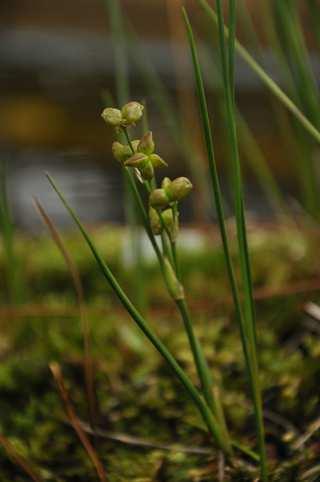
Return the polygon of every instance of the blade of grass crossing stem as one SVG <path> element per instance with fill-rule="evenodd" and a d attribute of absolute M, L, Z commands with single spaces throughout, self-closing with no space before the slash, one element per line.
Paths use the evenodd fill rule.
<path fill-rule="evenodd" d="M 278 85 L 265 71 L 243 46 L 237 39 L 235 43 L 235 48 L 237 52 L 241 57 L 256 74 L 264 84 L 272 93 L 291 113 L 311 136 L 320 144 L 320 132 L 304 114 L 298 107 Z M 216 26 L 218 22 L 218 18 L 216 12 L 210 6 L 206 0 L 197 0 L 198 2 L 205 12 L 210 20 L 214 22 Z M 229 29 L 224 25 L 224 37 L 229 37 Z"/>
<path fill-rule="evenodd" d="M 38 199 L 34 198 L 34 203 L 36 208 L 48 230 L 53 240 L 64 259 L 72 279 L 78 303 L 83 340 L 84 354 L 84 375 L 87 400 L 89 411 L 89 417 L 91 425 L 95 428 L 96 422 L 96 398 L 94 388 L 94 374 L 91 353 L 91 332 L 90 327 L 85 310 L 84 299 L 84 293 L 80 275 L 76 265 L 61 236 L 56 226 Z"/>
<path fill-rule="evenodd" d="M 237 318 L 239 322 L 243 349 L 246 362 L 247 370 L 253 394 L 255 410 L 259 405 L 259 391 L 257 391 L 257 385 L 255 382 L 257 378 L 257 373 L 254 354 L 254 346 L 250 339 L 243 315 L 236 281 L 231 258 L 225 224 L 220 185 L 215 160 L 213 143 L 206 99 L 201 71 L 195 43 L 191 25 L 184 8 L 183 13 L 190 45 L 194 67 L 201 114 L 203 125 L 203 129 L 207 146 L 210 172 L 212 179 L 214 198 L 218 214 L 218 219 L 220 228 L 228 274 L 232 292 Z"/>
<path fill-rule="evenodd" d="M 221 0 L 216 0 L 218 18 L 218 22 L 220 53 L 223 73 L 225 98 L 227 106 L 228 133 L 232 149 L 234 174 L 233 187 L 235 194 L 235 210 L 241 272 L 242 282 L 242 286 L 244 294 L 244 316 L 250 351 L 251 375 L 252 395 L 253 397 L 259 445 L 261 477 L 264 482 L 268 479 L 268 475 L 266 453 L 262 403 L 258 369 L 257 350 L 257 341 L 255 321 L 255 311 L 250 262 L 247 238 L 241 168 L 239 155 L 238 140 L 236 127 L 235 106 L 235 90 L 234 67 L 235 40 L 236 18 L 236 0 L 229 0 L 229 26 L 228 47 L 227 52 L 225 46 L 224 21 Z"/>
<path fill-rule="evenodd" d="M 98 252 L 91 238 L 83 226 L 75 213 L 69 205 L 51 177 L 47 175 L 48 180 L 72 218 L 80 231 L 91 251 L 95 259 L 100 270 L 114 291 L 120 301 L 133 320 L 156 349 L 163 357 L 186 390 L 194 404 L 198 409 L 209 431 L 218 445 L 224 452 L 227 456 L 231 454 L 231 447 L 226 445 L 220 430 L 219 425 L 215 417 L 206 403 L 187 375 L 177 362 L 170 352 L 151 328 L 149 324 L 133 304 L 122 289 L 108 266 L 104 261 Z"/>

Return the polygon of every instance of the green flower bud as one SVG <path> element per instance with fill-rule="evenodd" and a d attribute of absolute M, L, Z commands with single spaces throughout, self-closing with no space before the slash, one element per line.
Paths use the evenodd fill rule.
<path fill-rule="evenodd" d="M 112 145 L 112 151 L 114 156 L 116 160 L 122 163 L 126 161 L 127 159 L 131 157 L 132 153 L 131 149 L 128 145 L 124 145 L 117 141 L 114 141 Z"/>
<path fill-rule="evenodd" d="M 178 215 L 178 213 L 175 217 L 173 210 L 171 209 L 167 209 L 162 212 L 161 217 L 162 215 L 162 220 L 164 224 L 170 235 L 172 241 L 175 241 L 177 238 L 179 228 Z"/>
<path fill-rule="evenodd" d="M 137 102 L 132 101 L 123 106 L 122 110 L 121 111 L 123 120 L 125 125 L 133 125 L 141 119 L 143 114 L 144 106 L 141 104 Z"/>
<path fill-rule="evenodd" d="M 154 235 L 160 235 L 162 231 L 162 224 L 158 213 L 154 208 L 150 207 L 149 210 L 149 218 L 151 229 Z"/>
<path fill-rule="evenodd" d="M 149 154 L 149 159 L 152 164 L 154 168 L 161 167 L 165 167 L 168 165 L 159 155 L 155 154 L 151 154 L 150 156 Z"/>
<path fill-rule="evenodd" d="M 138 153 L 136 153 L 130 157 L 125 161 L 125 165 L 129 167 L 142 168 L 147 164 L 148 158 L 145 154 L 137 152 Z"/>
<path fill-rule="evenodd" d="M 180 300 L 184 299 L 184 290 L 182 286 L 177 278 L 174 270 L 172 266 L 167 258 L 164 258 L 164 274 L 167 286 L 170 294 L 174 300 Z"/>
<path fill-rule="evenodd" d="M 141 140 L 138 147 L 138 151 L 143 153 L 147 155 L 153 154 L 155 147 L 155 145 L 153 139 L 152 132 L 150 131 L 145 134 L 144 135 Z"/>
<path fill-rule="evenodd" d="M 149 200 L 151 206 L 156 208 L 160 208 L 163 209 L 168 207 L 170 202 L 165 190 L 160 188 L 153 190 L 150 195 Z"/>
<path fill-rule="evenodd" d="M 102 113 L 101 115 L 104 120 L 107 124 L 112 126 L 115 127 L 119 127 L 121 124 L 123 119 L 122 118 L 122 114 L 120 110 L 119 109 L 111 108 L 105 108 Z"/>
<path fill-rule="evenodd" d="M 171 201 L 179 201 L 188 195 L 191 190 L 192 190 L 193 186 L 189 179 L 185 177 L 179 177 L 172 181 L 170 185 L 166 188 L 166 192 Z"/>

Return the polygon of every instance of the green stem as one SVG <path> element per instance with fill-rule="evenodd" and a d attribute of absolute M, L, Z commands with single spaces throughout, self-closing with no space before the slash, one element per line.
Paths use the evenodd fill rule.
<path fill-rule="evenodd" d="M 212 408 L 212 410 L 220 424 L 221 430 L 223 433 L 224 439 L 230 443 L 230 441 L 225 419 L 223 408 L 220 399 L 219 393 L 214 393 L 214 390 L 217 385 L 217 381 L 213 382 L 212 377 L 200 343 L 193 330 L 193 325 L 186 301 L 184 300 L 176 300 L 176 304 L 183 320 L 196 367 L 201 384 L 203 394 L 208 406 Z"/>
<path fill-rule="evenodd" d="M 213 385 L 210 372 L 200 344 L 194 333 L 191 318 L 185 300 L 175 300 L 186 330 L 193 357 L 197 370 L 199 378 L 207 404 L 212 410 L 219 422 L 226 445 L 230 445 L 229 435 L 227 429 L 222 405 L 220 401 L 219 391 L 215 386 L 213 390 Z M 162 245 L 164 254 L 170 261 L 174 268 L 177 277 L 179 280 L 179 268 L 176 244 L 173 240 L 164 222 L 161 212 L 160 210 L 158 214 L 164 230 L 161 236 Z M 127 129 L 123 126 L 123 131 L 132 152 L 134 151 Z M 149 195 L 151 191 L 151 185 L 146 181 L 144 185 Z M 163 259 L 161 253 L 158 257 L 159 263 L 163 272 Z M 177 206 L 173 206 L 175 217 L 177 214 Z M 167 241 L 167 237 L 169 241 L 169 247 Z"/>

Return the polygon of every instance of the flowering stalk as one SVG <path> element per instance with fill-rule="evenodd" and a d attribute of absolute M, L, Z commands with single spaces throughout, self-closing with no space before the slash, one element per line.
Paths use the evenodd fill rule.
<path fill-rule="evenodd" d="M 148 224 L 147 232 L 154 248 L 156 244 L 155 236 L 161 235 L 162 252 L 156 248 L 156 253 L 163 276 L 169 293 L 176 305 L 184 325 L 188 338 L 205 400 L 219 423 L 221 432 L 226 444 L 231 447 L 230 439 L 226 425 L 223 408 L 217 388 L 213 389 L 213 380 L 200 343 L 193 330 L 193 324 L 185 298 L 184 289 L 180 279 L 180 273 L 176 245 L 176 240 L 179 228 L 178 221 L 179 214 L 178 203 L 192 191 L 192 184 L 188 178 L 182 177 L 172 180 L 166 177 L 162 180 L 161 187 L 157 187 L 154 175 L 156 168 L 166 166 L 165 161 L 155 153 L 155 146 L 151 132 L 147 132 L 141 140 L 131 140 L 127 128 L 131 126 L 128 121 L 127 108 L 117 109 L 109 108 L 104 110 L 102 116 L 107 123 L 117 130 L 122 130 L 127 141 L 127 146 L 117 142 L 113 143 L 113 154 L 125 169 L 132 168 L 135 176 L 145 188 L 149 196 L 149 222 L 143 225 Z M 135 113 L 131 118 L 131 125 L 140 120 L 143 114 L 143 106 L 139 109 L 132 101 L 129 106 Z M 138 189 L 136 188 L 139 198 L 139 206 L 143 205 Z M 150 228 L 153 235 L 150 235 Z"/>

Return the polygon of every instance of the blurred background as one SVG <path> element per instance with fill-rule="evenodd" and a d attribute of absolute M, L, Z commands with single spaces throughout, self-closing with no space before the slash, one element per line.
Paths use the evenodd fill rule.
<path fill-rule="evenodd" d="M 171 302 L 149 240 L 144 236 L 118 162 L 112 156 L 111 147 L 114 134 L 100 117 L 104 106 L 120 107 L 131 99 L 145 104 L 146 119 L 129 132 L 134 140 L 149 126 L 153 132 L 158 154 L 168 162 L 168 168 L 158 170 L 161 177 L 189 176 L 195 189 L 182 203 L 178 252 L 181 275 L 198 335 L 216 379 L 225 387 L 227 418 L 242 443 L 254 442 L 253 425 L 242 354 L 223 251 L 211 197 L 206 152 L 204 147 L 190 53 L 180 9 L 186 5 L 198 46 L 210 111 L 232 257 L 237 281 L 243 280 L 234 220 L 233 176 L 215 23 L 206 15 L 198 0 L 1 0 L 0 5 L 0 413 L 0 480 L 20 480 L 16 466 L 9 464 L 1 448 L 4 434 L 44 471 L 44 480 L 93 480 L 86 473 L 90 468 L 67 425 L 47 368 L 51 360 L 61 362 L 77 409 L 84 421 L 96 413 L 98 425 L 108 430 L 164 441 L 184 441 L 191 447 L 202 446 L 200 427 L 179 386 L 175 386 L 162 361 L 115 300 L 116 296 L 101 274 L 90 251 L 44 175 L 49 172 L 89 229 L 97 249 L 126 293 L 142 313 L 146 313 L 153 328 L 197 384 L 196 372 L 183 326 Z M 296 464 L 315 464 L 319 478 L 319 445 L 312 437 L 308 446 L 303 433 L 319 426 L 319 405 L 320 307 L 319 225 L 320 217 L 320 153 L 316 137 L 320 138 L 320 0 L 238 0 L 237 37 L 248 53 L 274 79 L 316 129 L 313 137 L 240 57 L 236 56 L 236 117 L 246 200 L 248 237 L 259 332 L 259 350 L 270 456 L 293 469 L 291 476 L 276 475 L 275 480 L 298 480 Z M 190 454 L 157 455 L 111 443 L 101 449 L 111 480 L 208 480 L 213 468 L 210 451 L 209 471 L 197 472 Z M 38 197 L 57 229 L 64 231 L 61 240 L 48 220 L 50 236 L 33 204 L 33 196 Z M 306 451 L 296 450 L 301 434 Z M 186 423 L 180 423 L 186 407 Z"/>
<path fill-rule="evenodd" d="M 13 0 L 0 3 L 0 159 L 6 166 L 7 189 L 15 223 L 24 230 L 38 230 L 40 223 L 31 203 L 32 194 L 39 196 L 60 224 L 68 224 L 68 218 L 52 193 L 44 176 L 48 170 L 56 179 L 84 220 L 93 224 L 108 221 L 124 223 L 123 186 L 121 173 L 110 152 L 112 136 L 100 117 L 103 106 L 122 97 L 146 102 L 150 127 L 154 133 L 160 154 L 169 162 L 169 175 L 191 175 L 197 188 L 192 200 L 184 206 L 184 220 L 190 222 L 206 222 L 214 215 L 206 203 L 206 170 L 196 101 L 194 97 L 194 80 L 180 12 L 180 0 L 120 0 L 82 0 L 65 2 L 61 0 Z M 261 155 L 281 186 L 287 202 L 298 196 L 299 184 L 287 148 L 292 136 L 288 126 L 284 137 L 285 113 L 279 111 L 276 120 L 273 102 L 259 79 L 242 61 L 237 60 L 237 88 L 238 104 L 247 129 L 245 149 L 251 144 L 251 161 Z M 190 0 L 186 3 L 197 34 L 212 112 L 219 161 L 226 179 L 228 149 L 221 110 L 220 77 L 216 66 L 214 29 L 195 1 Z M 263 65 L 269 74 L 287 90 L 291 87 L 267 26 L 264 14 L 265 2 L 242 0 L 239 4 L 239 38 Z M 299 21 L 307 47 L 314 78 L 318 80 L 320 68 L 317 36 L 312 24 L 311 1 L 298 4 Z M 269 199 L 252 167 L 246 170 L 248 205 L 252 213 L 264 218 L 272 216 Z M 290 59 L 283 43 L 282 56 L 287 57 L 290 69 Z"/>

